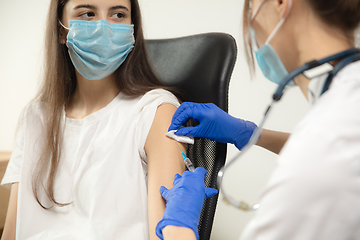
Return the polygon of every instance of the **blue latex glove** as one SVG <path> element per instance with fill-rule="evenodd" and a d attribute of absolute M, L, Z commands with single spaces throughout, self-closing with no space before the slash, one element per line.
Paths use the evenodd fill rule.
<path fill-rule="evenodd" d="M 258 126 L 254 123 L 233 117 L 212 103 L 204 104 L 185 102 L 178 108 L 173 117 L 172 122 L 169 128 L 169 131 L 179 129 L 176 133 L 177 135 L 197 137 L 205 138 L 222 143 L 233 143 L 240 150 L 247 144 L 251 136 Z M 191 118 L 195 121 L 199 123 L 199 125 L 194 127 L 187 127 L 178 129 L 183 125 Z"/>
<path fill-rule="evenodd" d="M 201 167 L 197 167 L 194 172 L 185 171 L 182 176 L 178 174 L 175 175 L 174 183 L 172 188 L 168 189 L 162 186 L 160 189 L 161 194 L 166 201 L 166 208 L 161 221 L 157 224 L 156 233 L 159 238 L 163 240 L 163 236 L 162 231 L 164 227 L 170 225 L 175 226 L 186 227 L 192 229 L 199 240 L 198 228 L 203 202 L 207 198 L 216 194 L 218 190 L 211 188 L 205 188 L 204 179 L 206 175 L 206 170 Z"/>

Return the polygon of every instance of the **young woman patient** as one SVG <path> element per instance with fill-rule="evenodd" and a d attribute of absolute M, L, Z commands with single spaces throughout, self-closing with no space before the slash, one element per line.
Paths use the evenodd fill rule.
<path fill-rule="evenodd" d="M 160 186 L 172 187 L 173 177 L 176 173 L 182 173 L 185 168 L 179 150 L 174 142 L 165 136 L 173 114 L 179 104 L 177 98 L 163 87 L 152 71 L 147 59 L 139 6 L 137 0 L 51 0 L 47 23 L 45 51 L 46 52 L 44 82 L 37 98 L 25 108 L 20 118 L 14 150 L 5 175 L 1 184 L 12 184 L 9 207 L 2 239 L 62 239 L 117 239 L 156 239 L 155 226 L 161 220 L 165 207 L 164 201 L 160 194 Z"/>

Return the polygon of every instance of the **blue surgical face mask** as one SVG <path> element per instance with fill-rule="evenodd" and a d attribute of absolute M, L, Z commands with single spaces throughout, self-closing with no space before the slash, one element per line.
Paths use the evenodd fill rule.
<path fill-rule="evenodd" d="M 267 39 L 264 45 L 259 48 L 258 47 L 255 35 L 255 30 L 250 26 L 250 34 L 253 50 L 259 66 L 264 76 L 271 81 L 277 84 L 281 82 L 283 78 L 289 74 L 283 63 L 278 55 L 274 49 L 270 44 L 270 42 L 279 29 L 283 24 L 288 15 L 292 5 L 292 1 L 290 0 L 289 3 L 289 7 L 285 16 L 277 25 Z M 263 0 L 259 5 L 252 16 L 251 21 L 255 18 L 261 7 L 261 6 L 265 1 Z M 294 85 L 293 80 L 287 85 Z"/>
<path fill-rule="evenodd" d="M 110 23 L 104 20 L 96 21 L 74 20 L 69 21 L 70 28 L 67 28 L 60 23 L 64 28 L 69 29 L 66 43 L 71 60 L 76 69 L 81 75 L 90 80 L 100 80 L 114 73 L 125 60 L 128 55 L 132 50 L 135 42 L 133 34 L 134 25 L 130 25 Z"/>

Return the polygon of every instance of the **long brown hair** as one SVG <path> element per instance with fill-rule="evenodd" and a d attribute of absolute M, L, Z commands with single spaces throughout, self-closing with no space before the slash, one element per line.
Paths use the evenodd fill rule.
<path fill-rule="evenodd" d="M 355 43 L 355 38 L 354 33 L 357 27 L 359 27 L 360 21 L 360 0 L 305 0 L 309 6 L 313 9 L 314 13 L 325 23 L 330 26 L 338 29 L 343 32 L 349 41 L 353 44 Z M 250 39 L 249 22 L 251 14 L 251 4 L 252 0 L 245 0 L 244 4 L 243 17 L 243 32 L 245 51 L 247 61 L 250 67 L 250 72 L 253 73 L 254 71 L 254 60 L 252 52 L 252 48 Z"/>
<path fill-rule="evenodd" d="M 43 84 L 37 99 L 44 104 L 44 113 L 45 119 L 43 132 L 45 141 L 45 145 L 42 154 L 34 171 L 32 184 L 34 194 L 38 202 L 43 208 L 48 209 L 55 205 L 62 206 L 68 205 L 70 203 L 60 203 L 55 199 L 54 192 L 54 184 L 61 154 L 62 130 L 60 126 L 62 114 L 64 107 L 68 105 L 77 85 L 75 70 L 73 65 L 70 59 L 66 45 L 60 43 L 60 35 L 63 30 L 58 21 L 62 18 L 64 6 L 69 0 L 51 0 L 47 21 L 45 44 L 45 71 Z M 155 75 L 149 63 L 143 33 L 140 8 L 137 0 L 130 0 L 131 4 L 131 16 L 134 29 L 135 44 L 133 49 L 125 61 L 117 71 L 116 85 L 124 93 L 131 96 L 140 96 L 153 89 L 158 88 L 164 88 L 163 85 Z M 40 200 L 40 191 L 44 191 L 47 197 L 51 201 L 51 206 L 45 206 Z M 173 89 L 166 88 L 166 89 L 173 91 Z"/>

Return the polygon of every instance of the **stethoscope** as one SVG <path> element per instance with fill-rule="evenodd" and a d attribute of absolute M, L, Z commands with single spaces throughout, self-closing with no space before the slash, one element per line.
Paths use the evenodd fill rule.
<path fill-rule="evenodd" d="M 218 187 L 221 191 L 223 195 L 223 200 L 227 203 L 239 209 L 246 211 L 252 211 L 256 210 L 261 206 L 258 203 L 251 205 L 241 200 L 239 201 L 229 195 L 222 186 L 222 181 L 225 171 L 226 170 L 255 144 L 260 136 L 262 130 L 265 122 L 271 110 L 273 105 L 281 99 L 289 82 L 293 80 L 297 75 L 304 74 L 307 78 L 311 79 L 327 73 L 329 74 L 323 87 L 321 94 L 325 93 L 328 89 L 333 79 L 337 74 L 338 72 L 351 63 L 360 60 L 360 49 L 354 48 L 335 54 L 320 60 L 315 60 L 307 63 L 288 74 L 281 82 L 272 97 L 272 101 L 265 112 L 264 116 L 257 129 L 252 135 L 249 141 L 238 154 L 233 157 L 226 166 L 223 166 L 218 173 L 217 181 Z M 334 67 L 329 63 L 334 61 L 341 59 Z"/>

